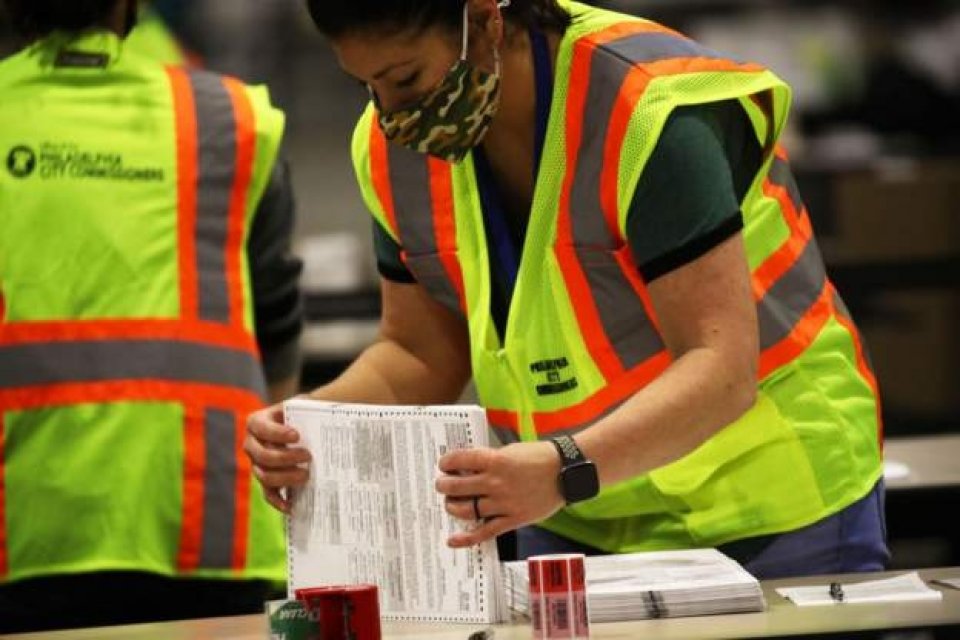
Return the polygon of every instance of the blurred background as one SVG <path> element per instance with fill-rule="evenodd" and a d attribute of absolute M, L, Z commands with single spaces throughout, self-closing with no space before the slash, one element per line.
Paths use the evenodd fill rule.
<path fill-rule="evenodd" d="M 887 438 L 960 432 L 960 189 L 960 0 L 645 0 L 597 0 L 594 4 L 650 18 L 682 31 L 713 48 L 767 65 L 793 85 L 795 101 L 786 142 L 832 278 L 854 314 L 866 339 L 881 386 Z M 340 73 L 328 48 L 312 27 L 302 0 L 155 0 L 153 10 L 205 66 L 256 83 L 267 83 L 288 121 L 285 153 L 291 164 L 298 203 L 298 252 L 304 257 L 309 325 L 305 337 L 304 387 L 311 387 L 336 375 L 374 336 L 379 303 L 370 237 L 371 222 L 361 202 L 349 159 L 349 143 L 354 121 L 367 100 L 364 89 Z M 926 547 L 913 564 L 957 561 L 956 539 L 947 541 L 948 550 Z M 0 57 L 19 47 L 0 14 Z"/>

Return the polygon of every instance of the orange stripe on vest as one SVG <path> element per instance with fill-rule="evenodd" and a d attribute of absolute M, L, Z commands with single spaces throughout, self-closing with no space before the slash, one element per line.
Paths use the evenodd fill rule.
<path fill-rule="evenodd" d="M 816 301 L 796 324 L 788 335 L 779 342 L 763 351 L 760 355 L 758 378 L 762 380 L 773 372 L 796 358 L 811 345 L 830 317 L 832 312 L 832 306 L 830 298 L 832 294 L 832 287 L 827 282 Z"/>
<path fill-rule="evenodd" d="M 584 46 L 576 50 L 571 62 L 570 87 L 566 109 L 566 171 L 560 196 L 555 252 L 569 292 L 580 329 L 589 352 L 606 380 L 614 380 L 623 373 L 623 368 L 614 348 L 602 328 L 602 322 L 588 282 L 574 250 L 570 200 L 582 136 L 582 125 L 594 47 Z"/>
<path fill-rule="evenodd" d="M 230 198 L 227 239 L 225 249 L 226 274 L 229 296 L 229 326 L 242 327 L 244 322 L 243 287 L 240 253 L 243 245 L 247 195 L 252 177 L 254 160 L 256 149 L 256 135 L 253 109 L 248 96 L 240 82 L 232 78 L 223 78 L 223 84 L 232 102 L 236 127 L 236 168 Z"/>
<path fill-rule="evenodd" d="M 235 330 L 216 323 L 197 321 L 187 323 L 171 319 L 103 319 L 99 320 L 35 322 L 12 323 L 0 326 L 0 346 L 40 342 L 153 339 L 158 340 L 182 340 L 214 346 L 231 348 L 254 354 L 258 352 L 255 338 L 245 331 Z"/>
<path fill-rule="evenodd" d="M 22 410 L 87 403 L 104 403 L 130 401 L 147 401 L 197 403 L 207 407 L 241 411 L 248 413 L 263 407 L 263 401 L 256 393 L 231 387 L 200 383 L 137 379 L 133 380 L 113 380 L 105 382 L 71 383 L 0 389 L 0 404 L 4 409 Z"/>
<path fill-rule="evenodd" d="M 196 106 L 190 81 L 184 69 L 172 66 L 166 68 L 171 84 L 176 121 L 178 192 L 178 223 L 180 314 L 184 320 L 195 320 L 198 316 L 198 303 L 195 232 L 197 213 L 198 160 Z"/>
<path fill-rule="evenodd" d="M 183 439 L 184 443 L 184 458 L 181 533 L 177 562 L 178 567 L 181 571 L 188 572 L 195 569 L 199 566 L 203 530 L 205 461 L 206 457 L 204 433 L 204 406 L 197 402 L 185 403 L 184 410 Z"/>
<path fill-rule="evenodd" d="M 673 36 L 685 40 L 690 40 L 687 36 L 665 26 L 656 23 L 631 21 L 629 22 L 619 22 L 607 28 L 594 33 L 587 36 L 584 41 L 599 46 L 616 40 L 643 33 L 660 33 Z"/>
<path fill-rule="evenodd" d="M 431 199 L 433 206 L 433 225 L 437 250 L 445 271 L 457 294 L 461 310 L 465 317 L 468 313 L 465 292 L 465 288 L 462 270 L 457 258 L 456 220 L 455 215 L 451 164 L 435 158 L 429 158 L 428 163 Z"/>
<path fill-rule="evenodd" d="M 387 141 L 380 128 L 378 123 L 375 121 L 370 123 L 370 132 L 369 143 L 371 180 L 378 198 L 383 207 L 390 229 L 396 237 L 400 237 L 396 218 L 396 214 L 391 184 L 388 170 Z"/>
<path fill-rule="evenodd" d="M 773 184 L 767 177 L 762 184 L 763 193 L 777 201 L 781 210 L 782 216 L 790 231 L 789 237 L 782 245 L 754 270 L 752 277 L 753 292 L 756 300 L 761 300 L 770 289 L 793 265 L 802 254 L 812 237 L 812 228 L 805 212 L 797 212 L 790 198 L 786 188 Z"/>
<path fill-rule="evenodd" d="M 488 423 L 493 426 L 512 431 L 519 434 L 519 413 L 509 410 L 487 409 L 486 412 Z"/>
<path fill-rule="evenodd" d="M 563 410 L 534 413 L 533 418 L 538 435 L 545 435 L 562 430 L 588 427 L 609 409 L 625 401 L 663 373 L 673 360 L 667 351 L 662 351 L 618 378 L 611 384 L 604 387 L 592 396 L 582 402 Z"/>

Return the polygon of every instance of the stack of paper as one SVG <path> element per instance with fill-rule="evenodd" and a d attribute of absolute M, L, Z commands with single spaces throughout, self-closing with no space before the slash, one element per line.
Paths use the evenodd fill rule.
<path fill-rule="evenodd" d="M 665 617 L 673 617 L 742 612 L 763 611 L 766 605 L 759 582 L 734 560 L 714 549 L 694 549 L 678 551 L 654 552 L 587 557 L 585 561 L 589 618 L 594 623 Z M 526 561 L 504 563 L 504 577 L 507 601 L 510 607 L 523 614 L 527 614 L 528 580 Z"/>
<path fill-rule="evenodd" d="M 777 593 L 790 600 L 799 606 L 889 602 L 899 602 L 925 600 L 942 600 L 942 594 L 926 585 L 917 572 L 913 572 L 896 577 L 842 584 L 835 583 L 811 586 L 777 588 Z"/>

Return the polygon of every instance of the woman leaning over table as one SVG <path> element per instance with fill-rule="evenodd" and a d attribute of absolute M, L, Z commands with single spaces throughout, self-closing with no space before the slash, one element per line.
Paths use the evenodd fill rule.
<path fill-rule="evenodd" d="M 371 100 L 354 130 L 353 160 L 365 202 L 371 212 L 384 301 L 380 337 L 336 380 L 310 394 L 317 399 L 414 405 L 455 402 L 471 375 L 502 447 L 455 451 L 442 458 L 437 486 L 451 515 L 477 524 L 448 543 L 462 548 L 517 529 L 519 555 L 571 551 L 602 553 L 717 546 L 761 578 L 882 569 L 888 559 L 883 522 L 879 411 L 876 384 L 853 323 L 825 271 L 783 149 L 777 143 L 788 114 L 790 88 L 764 67 L 724 56 L 655 23 L 579 4 L 539 0 L 310 0 L 310 11 L 344 70 L 369 89 Z M 246 447 L 270 502 L 283 511 L 290 507 L 281 488 L 301 485 L 309 472 L 296 466 L 308 458 L 276 406 L 250 416 Z"/>

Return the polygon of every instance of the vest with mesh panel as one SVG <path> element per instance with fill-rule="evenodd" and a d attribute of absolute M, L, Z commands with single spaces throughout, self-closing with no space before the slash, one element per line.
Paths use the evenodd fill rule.
<path fill-rule="evenodd" d="M 527 441 L 583 431 L 647 385 L 671 365 L 644 282 L 639 275 L 624 235 L 634 189 L 670 113 L 675 107 L 736 99 L 748 115 L 763 151 L 763 163 L 742 203 L 745 243 L 759 319 L 761 349 L 757 401 L 748 412 L 680 460 L 604 490 L 594 499 L 568 507 L 541 524 L 554 532 L 606 550 L 618 552 L 717 545 L 736 539 L 788 530 L 815 522 L 865 496 L 880 476 L 880 429 L 876 384 L 854 326 L 826 275 L 807 215 L 779 140 L 787 115 L 791 91 L 779 78 L 759 65 L 730 59 L 650 21 L 570 3 L 574 19 L 559 48 L 549 123 L 518 278 L 502 342 L 489 312 L 491 289 L 486 242 L 472 156 L 455 166 L 386 143 L 370 105 L 358 123 L 353 142 L 354 161 L 365 202 L 379 223 L 402 245 L 405 264 L 433 297 L 462 316 L 469 327 L 474 385 L 501 442 Z"/>

